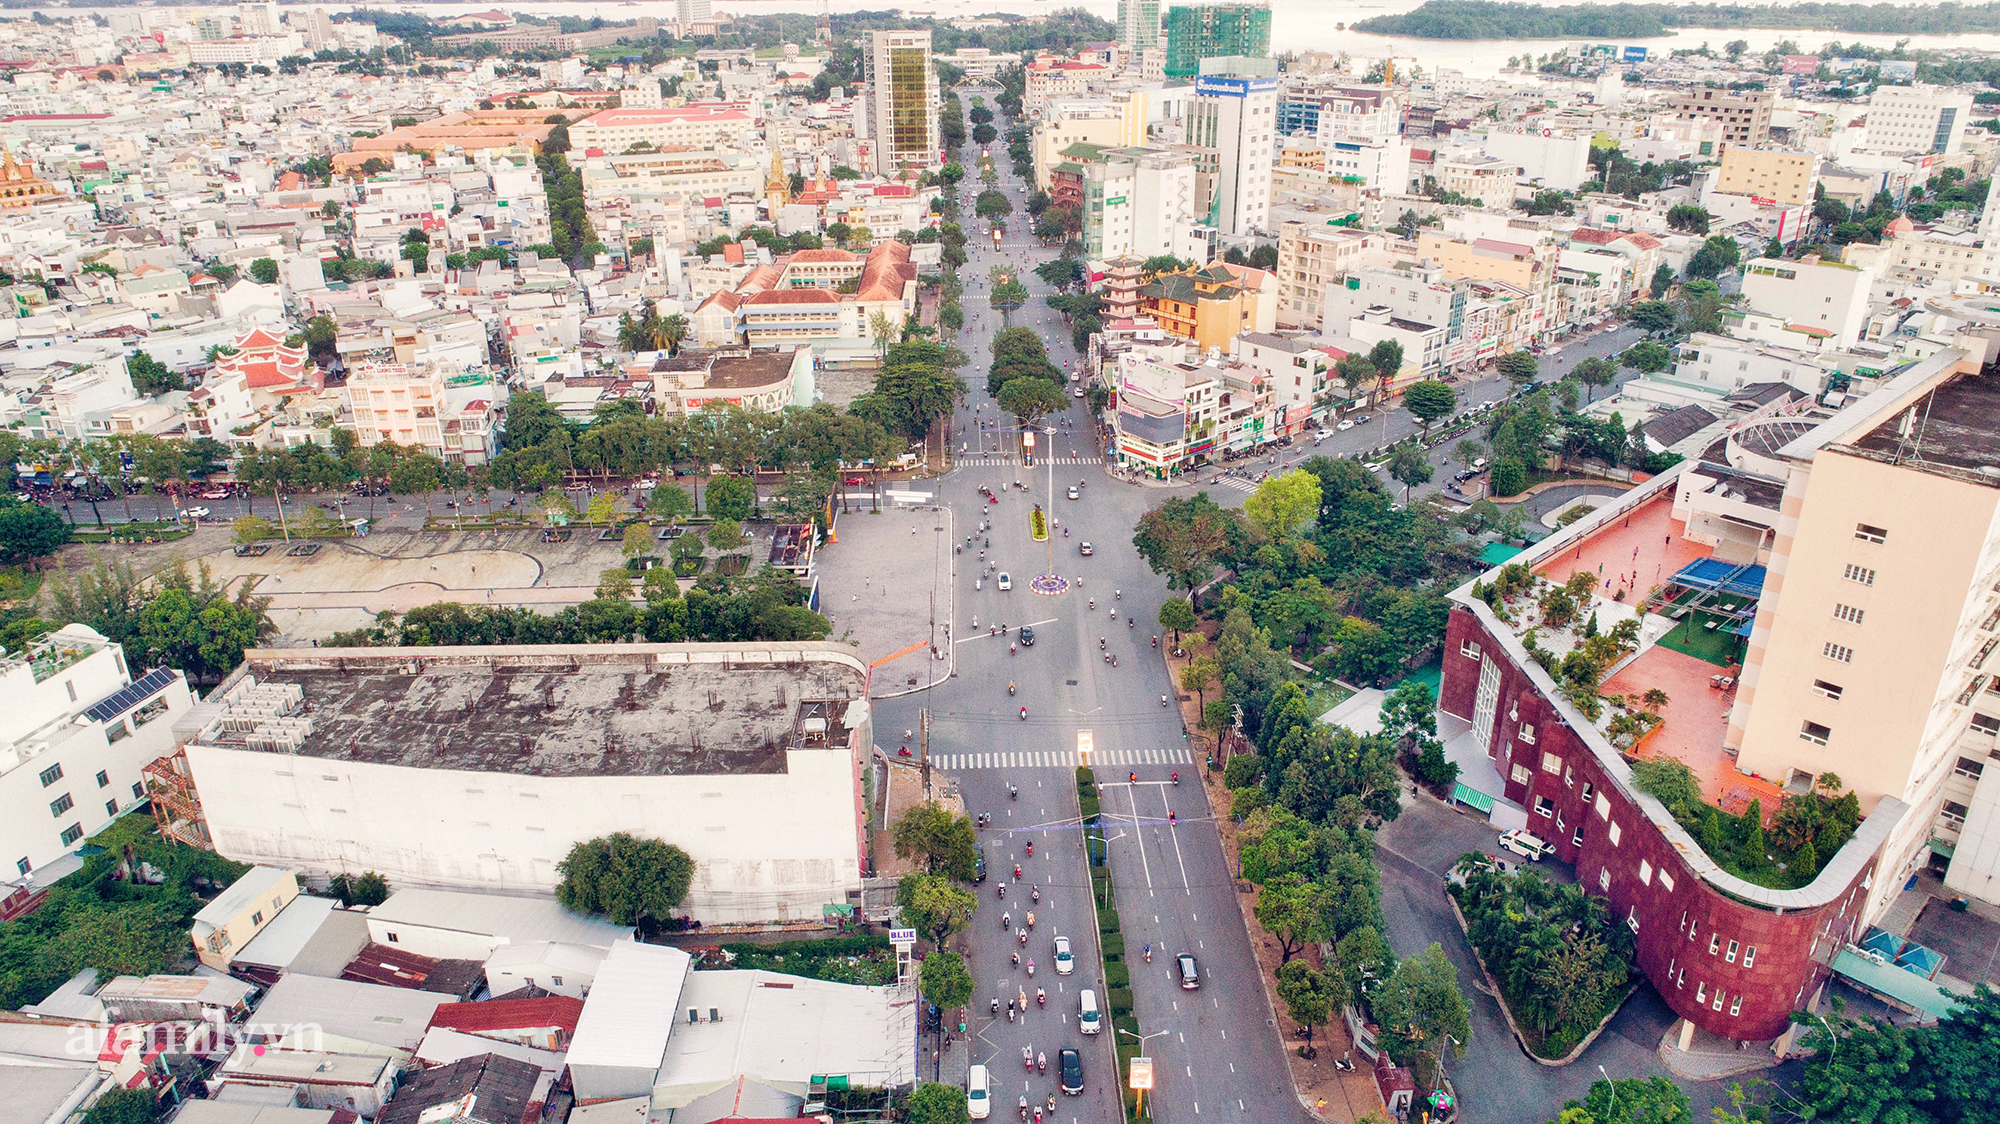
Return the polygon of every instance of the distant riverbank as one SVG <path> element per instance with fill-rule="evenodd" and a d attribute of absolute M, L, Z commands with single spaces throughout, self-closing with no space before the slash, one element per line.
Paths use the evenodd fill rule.
<path fill-rule="evenodd" d="M 1778 30 L 1814 33 L 1939 35 L 2000 32 L 2000 2 L 1970 7 L 1953 4 L 1907 6 L 1808 3 L 1785 6 L 1636 4 L 1557 6 L 1475 0 L 1428 0 L 1410 12 L 1373 17 L 1352 24 L 1352 29 L 1366 33 L 1436 40 L 1558 39 L 1632 39 L 1665 37 L 1680 29 L 1718 30 Z"/>
<path fill-rule="evenodd" d="M 1425 74 L 1449 69 L 1473 78 L 1500 77 L 1509 55 L 1518 55 L 1533 44 L 1522 34 L 1502 34 L 1480 39 L 1437 39 L 1408 34 L 1372 33 L 1349 21 L 1410 14 L 1420 9 L 1423 0 L 1365 0 L 1337 4 L 1324 0 L 1271 0 L 1274 50 L 1346 54 L 1357 63 L 1394 57 L 1401 72 L 1419 64 Z M 1749 53 L 1760 55 L 1787 40 L 1812 53 L 1837 40 L 1843 46 L 1886 50 L 1905 40 L 1911 50 L 1970 50 L 2000 54 L 2000 33 L 1929 33 L 1913 25 L 1873 34 L 1812 27 L 1772 30 L 1710 30 L 1677 24 L 1660 37 L 1545 30 L 1535 54 L 1577 41 L 1646 45 L 1655 54 L 1707 46 L 1719 51 L 1730 40 L 1746 40 Z M 827 0 L 833 15 L 898 8 L 913 18 L 929 15 L 944 21 L 999 13 L 1044 17 L 1075 6 L 1107 19 L 1116 15 L 1117 0 L 873 0 Z M 677 14 L 674 0 L 510 0 L 505 10 L 532 14 L 625 21 L 644 15 L 671 22 Z M 714 10 L 740 16 L 818 13 L 820 0 L 713 0 Z M 442 16 L 469 10 L 469 1 L 424 3 L 419 0 L 372 0 L 364 6 Z M 135 7 L 50 7 L 38 9 L 55 18 L 174 9 L 172 4 Z M 1546 0 L 1542 4 L 1521 6 L 1556 12 L 1593 10 L 1589 5 L 1572 7 L 1563 0 Z M 311 4 L 333 14 L 361 6 L 352 0 L 328 0 Z M 1797 6 L 1766 11 L 1803 12 L 1810 6 Z M 22 19 L 28 10 L 15 8 L 4 14 Z M 1890 9 L 1915 15 L 1932 9 Z M 191 0 L 182 13 L 200 6 Z"/>

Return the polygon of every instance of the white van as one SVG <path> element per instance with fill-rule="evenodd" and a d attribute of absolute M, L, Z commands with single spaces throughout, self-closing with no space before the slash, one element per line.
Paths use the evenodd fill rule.
<path fill-rule="evenodd" d="M 1083 989 L 1080 993 L 1079 1029 L 1082 1034 L 1091 1035 L 1099 1033 L 1101 1029 L 1101 1017 L 1094 991 L 1090 989 Z"/>
<path fill-rule="evenodd" d="M 1553 850 L 1552 845 L 1525 830 L 1511 830 L 1500 835 L 1498 841 L 1500 846 L 1531 861 L 1538 861 L 1545 854 Z"/>
<path fill-rule="evenodd" d="M 970 1119 L 986 1119 L 990 1113 L 990 1079 L 987 1067 L 982 1064 L 975 1064 L 970 1067 L 967 1082 L 967 1105 Z"/>

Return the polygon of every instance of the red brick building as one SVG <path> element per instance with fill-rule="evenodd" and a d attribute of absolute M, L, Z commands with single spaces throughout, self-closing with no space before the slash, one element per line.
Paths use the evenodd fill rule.
<path fill-rule="evenodd" d="M 1453 593 L 1439 700 L 1440 711 L 1470 725 L 1469 736 L 1500 776 L 1506 799 L 1528 810 L 1528 829 L 1554 844 L 1557 857 L 1574 865 L 1579 882 L 1635 931 L 1638 966 L 1676 1013 L 1693 1026 L 1728 1039 L 1762 1041 L 1785 1035 L 1791 1012 L 1809 1005 L 1836 951 L 1862 936 L 1861 923 L 1883 844 L 1907 809 L 1885 796 L 1807 887 L 1779 890 L 1752 884 L 1717 865 L 1656 799 L 1636 789 L 1626 756 L 1564 698 L 1553 677 L 1530 656 L 1519 634 L 1467 586 Z M 1665 525 L 1675 490 L 1671 473 L 1634 490 L 1513 560 L 1539 572 L 1556 569 L 1555 582 L 1595 550 L 1631 567 L 1636 587 L 1653 561 L 1617 537 L 1652 518 Z M 1697 685 L 1684 708 L 1727 706 L 1726 690 L 1704 699 Z M 1672 532 L 1665 535 L 1666 548 L 1685 550 Z M 1649 533 L 1646 540 L 1658 552 L 1662 539 Z"/>

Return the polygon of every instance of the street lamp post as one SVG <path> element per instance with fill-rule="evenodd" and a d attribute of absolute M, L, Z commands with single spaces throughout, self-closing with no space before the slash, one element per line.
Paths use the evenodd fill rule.
<path fill-rule="evenodd" d="M 1149 1058 L 1142 1054 L 1134 1057 L 1135 1063 L 1143 1058 L 1148 1062 L 1144 1074 L 1146 1083 L 1143 1087 L 1137 1084 L 1138 1073 L 1134 1073 L 1135 1082 L 1133 1087 L 1139 1095 L 1135 1110 L 1135 1115 L 1143 1114 L 1143 1100 L 1145 1092 L 1152 1087 L 1152 1069 Z M 1119 1033 L 1138 1040 L 1141 1051 L 1145 1049 L 1144 1043 L 1152 1037 L 1161 1037 L 1167 1035 L 1169 1031 L 1162 1031 L 1147 1035 L 1142 1035 L 1120 1028 Z"/>

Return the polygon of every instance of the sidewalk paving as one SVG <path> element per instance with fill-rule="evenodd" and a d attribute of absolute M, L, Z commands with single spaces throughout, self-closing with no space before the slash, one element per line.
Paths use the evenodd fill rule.
<path fill-rule="evenodd" d="M 954 590 L 956 521 L 950 508 L 884 506 L 880 512 L 848 512 L 837 521 L 834 540 L 819 551 L 820 609 L 834 625 L 830 640 L 856 645 L 860 658 L 871 665 L 923 644 L 876 669 L 871 676 L 870 697 L 893 697 L 949 678 L 955 666 L 949 635 L 954 611 Z"/>

